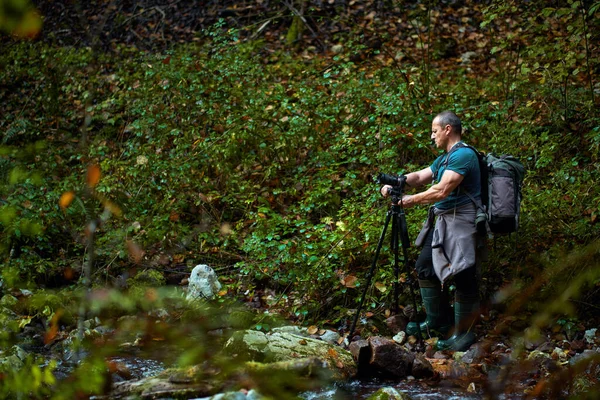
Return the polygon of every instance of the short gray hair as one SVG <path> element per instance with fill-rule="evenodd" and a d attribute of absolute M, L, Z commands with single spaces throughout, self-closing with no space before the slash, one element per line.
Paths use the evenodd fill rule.
<path fill-rule="evenodd" d="M 452 128 L 452 130 L 460 136 L 462 133 L 462 126 L 460 118 L 453 112 L 449 111 L 444 111 L 440 113 L 434 118 L 437 118 L 439 123 L 442 127 L 442 128 L 449 124 Z"/>

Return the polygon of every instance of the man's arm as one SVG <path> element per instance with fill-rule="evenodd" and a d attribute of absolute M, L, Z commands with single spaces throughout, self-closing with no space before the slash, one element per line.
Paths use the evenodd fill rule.
<path fill-rule="evenodd" d="M 419 187 L 432 182 L 433 180 L 433 173 L 430 167 L 414 172 L 407 174 L 406 177 L 407 178 L 406 183 L 411 187 Z"/>
<path fill-rule="evenodd" d="M 463 175 L 460 174 L 451 170 L 445 170 L 440 182 L 431 186 L 430 188 L 423 192 L 412 195 L 403 196 L 402 201 L 402 205 L 405 207 L 409 207 L 418 204 L 430 204 L 442 200 L 450 195 L 453 190 L 457 188 L 464 178 Z"/>
<path fill-rule="evenodd" d="M 406 177 L 406 184 L 410 187 L 418 187 L 433 182 L 433 173 L 430 167 L 427 168 L 414 172 L 405 175 Z M 380 190 L 381 194 L 385 197 L 387 197 L 389 189 L 392 187 L 388 185 L 384 185 Z"/>

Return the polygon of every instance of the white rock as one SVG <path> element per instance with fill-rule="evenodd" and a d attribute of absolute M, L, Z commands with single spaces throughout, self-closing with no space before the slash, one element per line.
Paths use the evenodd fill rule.
<path fill-rule="evenodd" d="M 595 342 L 595 338 L 597 330 L 597 328 L 593 328 L 586 331 L 585 332 L 585 340 L 590 344 L 594 344 Z"/>
<path fill-rule="evenodd" d="M 209 299 L 213 298 L 221 288 L 221 284 L 218 280 L 217 276 L 213 269 L 207 265 L 199 264 L 192 271 L 189 280 L 188 292 L 186 298 L 189 300 L 195 300 L 204 298 Z"/>
<path fill-rule="evenodd" d="M 392 338 L 395 342 L 399 344 L 403 344 L 405 342 L 406 338 L 406 334 L 404 331 L 400 331 Z"/>
<path fill-rule="evenodd" d="M 337 332 L 329 330 L 326 330 L 320 337 L 320 339 L 329 343 L 333 344 L 337 344 L 341 336 Z"/>

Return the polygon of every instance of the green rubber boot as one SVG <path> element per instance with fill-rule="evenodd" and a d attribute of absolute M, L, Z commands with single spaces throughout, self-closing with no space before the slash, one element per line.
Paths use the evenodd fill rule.
<path fill-rule="evenodd" d="M 454 302 L 455 332 L 451 337 L 446 340 L 438 340 L 437 345 L 437 350 L 445 350 L 466 351 L 476 340 L 476 335 L 472 332 L 479 313 L 479 302 L 464 303 L 466 302 Z"/>
<path fill-rule="evenodd" d="M 408 335 L 418 336 L 418 329 L 420 329 L 422 335 L 432 336 L 430 331 L 435 330 L 443 334 L 447 333 L 450 328 L 448 321 L 447 314 L 443 312 L 443 304 L 442 299 L 444 297 L 440 284 L 435 282 L 424 280 L 419 280 L 420 290 L 424 307 L 426 311 L 426 320 L 420 323 L 414 322 L 408 322 L 405 332 Z"/>

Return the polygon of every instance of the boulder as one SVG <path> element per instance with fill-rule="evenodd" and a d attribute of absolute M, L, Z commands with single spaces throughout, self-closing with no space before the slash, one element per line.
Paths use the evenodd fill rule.
<path fill-rule="evenodd" d="M 211 299 L 218 293 L 221 288 L 221 284 L 218 280 L 217 276 L 213 269 L 207 265 L 199 264 L 192 271 L 189 280 L 188 292 L 186 297 L 188 300 Z"/>
<path fill-rule="evenodd" d="M 218 393 L 219 390 L 210 383 L 206 382 L 197 382 L 181 383 L 173 382 L 169 379 L 170 375 L 173 371 L 168 370 L 156 376 L 133 381 L 126 381 L 113 384 L 112 390 L 110 394 L 110 398 L 118 399 L 119 398 L 190 398 L 204 396 L 209 396 Z"/>
<path fill-rule="evenodd" d="M 350 352 L 338 346 L 320 340 L 285 332 L 277 332 L 269 334 L 251 330 L 237 332 L 227 341 L 224 350 L 227 354 L 246 360 L 262 362 L 274 362 L 287 361 L 302 358 L 316 358 L 325 362 L 325 366 L 331 371 L 333 379 L 346 379 L 355 376 L 357 369 Z"/>
<path fill-rule="evenodd" d="M 370 337 L 368 340 L 371 352 L 371 357 L 369 361 L 370 366 L 384 376 L 389 376 L 395 378 L 404 378 L 410 374 L 415 355 L 408 351 L 403 347 L 390 339 L 382 337 Z"/>

